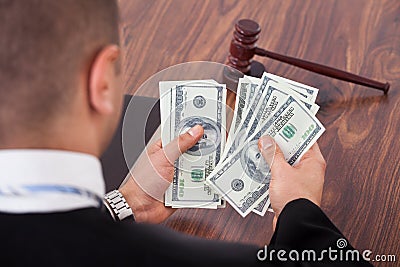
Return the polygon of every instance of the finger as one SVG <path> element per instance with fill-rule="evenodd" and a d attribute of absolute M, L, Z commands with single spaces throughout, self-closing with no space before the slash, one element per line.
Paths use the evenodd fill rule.
<path fill-rule="evenodd" d="M 281 168 L 287 165 L 290 166 L 286 161 L 283 153 L 272 137 L 265 135 L 266 136 L 262 136 L 259 140 L 259 148 L 261 152 L 261 153 L 267 162 L 271 167 L 273 173 L 274 169 Z"/>
<path fill-rule="evenodd" d="M 317 158 L 323 160 L 324 160 L 324 158 L 319 147 L 318 143 L 316 142 L 310 149 L 311 153 Z"/>
<path fill-rule="evenodd" d="M 162 143 L 161 139 L 158 139 L 156 142 L 148 146 L 147 151 L 148 154 L 152 154 L 160 150 L 161 148 L 162 150 Z"/>
<path fill-rule="evenodd" d="M 258 143 L 258 147 L 264 159 L 269 166 L 272 166 L 275 155 L 275 150 L 276 144 L 274 140 L 269 136 L 263 136 L 259 139 Z"/>
<path fill-rule="evenodd" d="M 311 158 L 316 159 L 322 162 L 325 162 L 325 160 L 321 152 L 318 144 L 316 142 L 307 152 L 303 157 L 303 159 Z"/>
<path fill-rule="evenodd" d="M 159 139 L 154 143 L 154 147 L 155 146 L 158 148 L 162 148 L 162 143 L 161 139 Z"/>
<path fill-rule="evenodd" d="M 186 133 L 182 134 L 176 138 L 164 147 L 164 152 L 167 158 L 170 162 L 174 162 L 181 154 L 185 152 L 189 149 L 194 146 L 203 135 L 204 131 L 203 127 L 199 125 L 196 125 L 187 131 Z"/>

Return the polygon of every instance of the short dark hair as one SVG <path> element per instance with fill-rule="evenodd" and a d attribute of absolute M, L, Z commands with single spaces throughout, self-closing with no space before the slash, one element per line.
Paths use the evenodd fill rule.
<path fill-rule="evenodd" d="M 106 44 L 119 44 L 118 25 L 118 7 L 115 0 L 0 0 L 0 141 L 11 126 L 23 125 L 24 130 L 35 128 L 49 120 L 53 119 L 55 114 L 65 111 L 68 102 L 76 92 L 72 89 L 77 85 L 80 73 L 89 67 L 95 56 Z"/>

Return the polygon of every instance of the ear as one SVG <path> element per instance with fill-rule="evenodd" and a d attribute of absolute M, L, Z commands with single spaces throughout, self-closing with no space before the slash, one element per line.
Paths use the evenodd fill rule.
<path fill-rule="evenodd" d="M 88 89 L 88 99 L 90 103 L 91 108 L 95 111 L 101 114 L 110 114 L 114 112 L 115 106 L 114 95 L 117 88 L 113 88 L 115 85 L 115 79 L 117 79 L 115 70 L 118 58 L 120 55 L 120 48 L 116 45 L 109 45 L 104 48 L 99 52 L 94 60 L 89 72 Z"/>

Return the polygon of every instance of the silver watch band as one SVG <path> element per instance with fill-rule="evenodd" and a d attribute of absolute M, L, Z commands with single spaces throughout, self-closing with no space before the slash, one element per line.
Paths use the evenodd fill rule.
<path fill-rule="evenodd" d="M 132 210 L 121 193 L 117 190 L 112 190 L 114 191 L 109 192 L 104 196 L 104 200 L 103 201 L 105 205 L 110 212 L 114 220 L 118 220 L 120 221 L 132 215 L 134 220 L 135 219 Z"/>

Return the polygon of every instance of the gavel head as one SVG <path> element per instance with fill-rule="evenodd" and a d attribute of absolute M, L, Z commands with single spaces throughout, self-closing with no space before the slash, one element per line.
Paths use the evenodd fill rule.
<path fill-rule="evenodd" d="M 259 37 L 259 34 L 261 30 L 259 25 L 255 21 L 247 19 L 240 19 L 235 25 L 235 30 L 233 34 L 233 38 L 230 45 L 230 52 L 227 64 L 237 69 L 243 73 L 249 73 L 251 65 L 252 59 L 255 53 L 256 43 Z"/>

